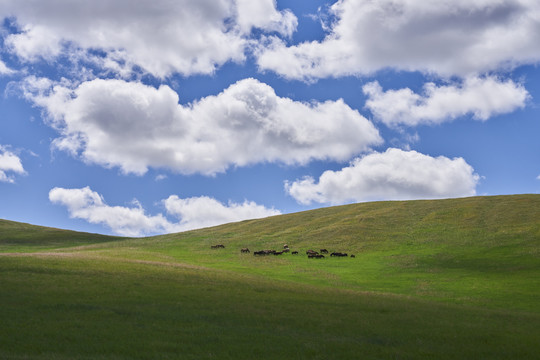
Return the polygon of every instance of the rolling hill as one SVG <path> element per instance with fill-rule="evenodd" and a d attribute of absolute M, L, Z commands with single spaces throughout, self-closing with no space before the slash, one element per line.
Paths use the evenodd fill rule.
<path fill-rule="evenodd" d="M 372 202 L 319 209 L 174 234 L 134 239 L 102 236 L 0 221 L 0 354 L 1 359 L 129 359 L 180 358 L 192 359 L 285 358 L 297 359 L 358 358 L 426 358 L 449 359 L 478 358 L 538 358 L 540 329 L 540 195 L 516 195 L 437 200 Z M 356 256 L 308 259 L 304 252 L 323 248 Z M 282 249 L 285 243 L 299 255 L 253 256 L 253 250 Z M 250 255 L 239 252 L 248 246 Z M 223 249 L 210 248 L 223 243 Z"/>

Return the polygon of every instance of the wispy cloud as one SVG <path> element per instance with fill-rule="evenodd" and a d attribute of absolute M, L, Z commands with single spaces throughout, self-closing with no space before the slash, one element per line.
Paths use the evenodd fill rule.
<path fill-rule="evenodd" d="M 0 75 L 10 75 L 15 73 L 17 71 L 10 69 L 1 59 L 0 62 Z"/>

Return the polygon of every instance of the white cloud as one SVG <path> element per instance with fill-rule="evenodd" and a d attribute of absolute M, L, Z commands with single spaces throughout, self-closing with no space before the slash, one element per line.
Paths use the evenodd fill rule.
<path fill-rule="evenodd" d="M 14 73 L 15 73 L 15 71 L 11 69 L 1 60 L 0 61 L 0 75 L 10 75 Z"/>
<path fill-rule="evenodd" d="M 475 188 L 479 178 L 472 167 L 462 158 L 451 159 L 441 156 L 436 158 L 413 151 L 404 151 L 399 149 L 391 148 L 383 153 L 374 153 L 356 159 L 348 166 L 339 171 L 325 171 L 316 183 L 312 177 L 285 183 L 285 190 L 300 203 L 309 204 L 313 202 L 339 204 L 352 201 L 395 200 L 440 198 L 458 197 L 475 195 Z"/>
<path fill-rule="evenodd" d="M 274 31 L 286 36 L 290 37 L 296 29 L 298 22 L 296 17 L 290 10 L 276 11 L 276 0 L 236 0 L 237 18 L 237 22 L 242 32 L 248 35 L 253 28 L 259 28 L 268 31 Z"/>
<path fill-rule="evenodd" d="M 185 231 L 198 228 L 217 225 L 241 220 L 265 217 L 279 214 L 279 210 L 267 209 L 263 206 L 247 201 L 242 204 L 231 203 L 224 205 L 216 200 L 208 197 L 181 199 L 174 195 L 163 201 L 168 213 L 178 218 L 179 222 L 171 222 L 162 214 L 152 216 L 146 214 L 138 201 L 134 199 L 132 207 L 116 206 L 110 206 L 106 204 L 102 196 L 88 187 L 77 189 L 68 189 L 55 187 L 49 193 L 49 200 L 53 203 L 66 206 L 71 217 L 85 220 L 93 224 L 103 225 L 111 229 L 114 233 L 125 236 L 137 236 Z"/>
<path fill-rule="evenodd" d="M 536 63 L 540 60 L 540 49 L 537 45 L 537 40 L 540 35 L 540 2 L 533 0 L 457 0 L 453 1 L 433 0 L 422 1 L 406 0 L 385 0 L 375 1 L 353 0 L 340 0 L 330 7 L 330 12 L 335 18 L 325 39 L 321 41 L 304 42 L 290 47 L 278 37 L 272 37 L 258 50 L 258 64 L 261 69 L 274 71 L 288 78 L 301 79 L 313 79 L 351 75 L 365 75 L 387 68 L 408 71 L 418 71 L 446 76 L 456 75 L 462 76 L 525 64 Z"/>
<path fill-rule="evenodd" d="M 5 146 L 0 145 L 0 182 L 14 183 L 14 179 L 11 173 L 13 173 L 21 175 L 26 173 L 23 167 L 22 163 L 20 159 L 17 155 L 12 152 Z"/>
<path fill-rule="evenodd" d="M 421 124 L 436 124 L 469 114 L 473 114 L 474 119 L 485 120 L 494 115 L 511 112 L 518 108 L 523 108 L 526 101 L 530 96 L 523 86 L 515 83 L 511 80 L 502 81 L 495 77 L 472 77 L 464 80 L 463 84 L 453 84 L 445 86 L 438 86 L 433 83 L 424 84 L 423 94 L 417 94 L 408 88 L 384 91 L 377 81 L 364 85 L 363 92 L 369 97 L 365 105 L 373 114 L 377 118 L 389 126 L 403 125 L 414 126 Z"/>
<path fill-rule="evenodd" d="M 214 199 L 206 196 L 182 199 L 175 195 L 172 195 L 163 201 L 168 213 L 181 219 L 177 226 L 183 230 L 207 227 L 249 219 L 262 218 L 270 216 L 279 215 L 280 211 L 273 209 L 269 209 L 263 206 L 250 201 L 245 201 L 241 204 L 230 202 L 225 205 Z"/>
<path fill-rule="evenodd" d="M 178 94 L 164 84 L 157 89 L 140 83 L 130 83 L 120 80 L 95 80 L 83 83 L 72 90 L 65 86 L 55 85 L 48 80 L 29 77 L 22 86 L 26 97 L 46 110 L 50 122 L 62 135 L 54 141 L 56 147 L 80 156 L 87 162 L 99 164 L 106 167 L 120 167 L 124 173 L 144 174 L 149 167 L 168 168 L 185 174 L 198 173 L 209 175 L 224 171 L 231 166 L 242 166 L 262 162 L 278 162 L 286 164 L 305 164 L 313 160 L 329 159 L 343 161 L 382 142 L 378 132 L 371 122 L 340 100 L 334 101 L 303 103 L 277 96 L 271 87 L 254 79 L 244 79 L 232 85 L 216 96 L 209 96 L 186 106 L 179 104 Z"/>
<path fill-rule="evenodd" d="M 229 61 L 239 62 L 244 60 L 251 28 L 259 28 L 265 31 L 275 31 L 289 37 L 296 27 L 296 17 L 289 11 L 278 11 L 274 0 L 237 0 L 178 0 L 174 1 L 164 0 L 143 1 L 121 0 L 57 0 L 53 1 L 35 0 L 4 0 L 0 6 L 0 17 L 13 17 L 20 26 L 20 33 L 8 35 L 4 43 L 21 59 L 31 62 L 43 58 L 50 61 L 70 47 L 103 50 L 106 54 L 101 65 L 113 70 L 124 71 L 125 64 L 138 66 L 157 77 L 165 77 L 173 73 L 191 74 L 198 73 L 210 74 L 218 67 Z"/>
<path fill-rule="evenodd" d="M 158 233 L 166 231 L 171 225 L 163 215 L 149 216 L 145 212 L 140 206 L 129 207 L 113 206 L 106 205 L 101 195 L 93 191 L 88 187 L 77 189 L 66 189 L 57 187 L 52 189 L 49 193 L 49 200 L 54 203 L 66 206 L 71 217 L 85 220 L 93 224 L 99 224 L 104 225 L 111 229 L 116 234 L 127 236 L 139 236 L 150 233 Z"/>
<path fill-rule="evenodd" d="M 5 41 L 5 45 L 13 52 L 26 61 L 36 61 L 42 58 L 50 61 L 55 57 L 59 55 L 61 51 L 61 38 L 47 27 L 26 25 L 22 29 L 22 33 L 8 35 Z"/>

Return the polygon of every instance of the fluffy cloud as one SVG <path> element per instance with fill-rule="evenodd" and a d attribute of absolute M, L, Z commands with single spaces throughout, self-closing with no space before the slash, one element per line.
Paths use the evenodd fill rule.
<path fill-rule="evenodd" d="M 20 27 L 20 33 L 8 35 L 5 40 L 6 46 L 23 60 L 32 62 L 42 58 L 50 60 L 62 53 L 64 49 L 74 47 L 86 50 L 98 49 L 106 53 L 102 65 L 114 69 L 123 64 L 136 65 L 155 76 L 164 77 L 174 73 L 190 74 L 197 73 L 212 73 L 216 67 L 228 61 L 243 62 L 251 28 L 259 28 L 266 31 L 275 31 L 288 36 L 295 30 L 297 22 L 296 17 L 289 11 L 278 11 L 274 0 L 237 0 L 181 0 L 173 1 L 165 0 L 143 1 L 121 0 L 112 1 L 106 0 L 58 0 L 54 1 L 32 0 L 25 1 L 5 0 L 0 5 L 0 17 L 13 17 Z"/>
<path fill-rule="evenodd" d="M 163 215 L 148 216 L 140 206 L 129 207 L 115 206 L 110 206 L 105 203 L 101 195 L 93 191 L 88 187 L 78 189 L 53 188 L 49 193 L 49 200 L 54 203 L 66 206 L 71 217 L 85 220 L 93 224 L 99 224 L 104 225 L 111 229 L 116 234 L 127 236 L 140 236 L 144 234 L 167 232 L 171 225 Z"/>
<path fill-rule="evenodd" d="M 354 201 L 424 199 L 433 198 L 444 198 L 474 195 L 479 176 L 475 174 L 473 168 L 462 158 L 451 159 L 441 156 L 436 158 L 413 151 L 404 151 L 399 149 L 391 148 L 383 153 L 374 153 L 356 159 L 348 166 L 339 171 L 325 171 L 320 177 L 317 183 L 310 177 L 292 182 L 286 182 L 285 187 L 287 192 L 300 203 L 309 204 L 313 202 L 337 204 Z"/>
<path fill-rule="evenodd" d="M 109 167 L 119 166 L 124 173 L 144 174 L 149 167 L 165 167 L 185 174 L 198 173 L 209 175 L 224 171 L 231 166 L 242 166 L 262 162 L 279 162 L 287 164 L 304 164 L 315 159 L 347 160 L 353 155 L 369 150 L 372 145 L 380 144 L 382 140 L 373 124 L 341 100 L 305 103 L 277 96 L 271 87 L 253 79 L 243 79 L 215 96 L 209 96 L 186 106 L 180 105 L 177 93 L 165 85 L 155 88 L 139 83 L 116 80 L 95 80 L 83 83 L 74 89 L 32 77 L 27 79 L 23 86 L 24 95 L 47 112 L 50 124 L 62 134 L 54 141 L 55 146 L 80 156 L 86 161 Z"/>
<path fill-rule="evenodd" d="M 266 208 L 253 202 L 247 201 L 241 204 L 231 202 L 225 205 L 212 198 L 203 196 L 182 199 L 175 195 L 171 196 L 163 201 L 163 202 L 168 213 L 180 219 L 180 221 L 176 226 L 184 230 L 198 228 L 206 227 L 249 219 L 261 218 L 281 214 L 278 210 Z"/>
<path fill-rule="evenodd" d="M 296 29 L 298 22 L 296 16 L 288 10 L 280 11 L 276 10 L 276 0 L 236 0 L 236 21 L 242 33 L 249 34 L 253 28 L 259 28 L 271 32 L 277 32 L 285 36 L 290 37 Z"/>
<path fill-rule="evenodd" d="M 102 196 L 88 187 L 77 189 L 57 188 L 52 189 L 49 193 L 49 200 L 53 203 L 66 206 L 71 218 L 79 218 L 94 224 L 104 225 L 111 229 L 114 233 L 125 236 L 139 236 L 149 234 L 155 234 L 176 232 L 217 225 L 230 222 L 270 216 L 279 214 L 279 210 L 267 209 L 263 206 L 247 201 L 242 204 L 231 203 L 226 205 L 208 197 L 181 199 L 173 195 L 163 201 L 167 211 L 171 215 L 179 218 L 179 222 L 171 222 L 162 214 L 151 216 L 146 214 L 144 210 L 136 200 L 133 207 L 111 206 L 106 204 Z"/>
<path fill-rule="evenodd" d="M 524 107 L 529 95 L 523 86 L 516 84 L 512 80 L 502 81 L 494 77 L 487 77 L 483 78 L 473 77 L 467 79 L 460 85 L 437 86 L 433 83 L 425 83 L 423 94 L 417 94 L 408 88 L 396 90 L 389 90 L 384 92 L 378 82 L 372 82 L 365 85 L 362 91 L 369 97 L 365 105 L 373 114 L 377 118 L 389 126 L 403 125 L 414 126 L 420 124 L 435 124 L 450 120 L 471 113 L 475 119 L 486 120 L 493 115 L 511 112 L 518 108 Z"/>
<path fill-rule="evenodd" d="M 0 145 L 0 182 L 4 182 L 13 183 L 14 181 L 13 176 L 10 176 L 10 173 L 21 174 L 25 174 L 25 170 L 19 157 L 15 154 L 7 149 L 7 147 Z"/>
<path fill-rule="evenodd" d="M 313 79 L 358 74 L 370 74 L 381 69 L 392 68 L 399 70 L 433 73 L 445 76 L 457 75 L 464 76 L 476 73 L 482 73 L 502 67 L 509 68 L 522 64 L 539 62 L 540 58 L 540 49 L 537 45 L 537 40 L 540 35 L 540 2 L 532 0 L 459 0 L 453 1 L 431 0 L 425 1 L 395 0 L 366 1 L 362 0 L 340 0 L 330 7 L 330 13 L 335 18 L 325 39 L 321 41 L 306 42 L 290 46 L 277 37 L 270 37 L 264 47 L 259 48 L 258 63 L 260 68 L 272 70 L 288 78 L 301 79 Z"/>

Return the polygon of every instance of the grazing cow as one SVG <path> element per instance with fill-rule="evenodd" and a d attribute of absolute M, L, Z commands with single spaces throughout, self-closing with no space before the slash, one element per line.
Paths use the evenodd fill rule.
<path fill-rule="evenodd" d="M 226 247 L 222 244 L 217 244 L 219 245 L 211 245 L 211 249 L 225 248 Z"/>
<path fill-rule="evenodd" d="M 259 251 L 255 251 L 254 254 L 255 256 L 260 255 L 267 255 L 274 254 L 277 252 L 274 250 L 261 250 Z"/>
<path fill-rule="evenodd" d="M 307 250 L 306 253 L 307 255 L 312 254 L 317 254 L 319 253 L 315 251 L 310 249 L 311 250 Z"/>
<path fill-rule="evenodd" d="M 320 253 L 323 254 L 328 254 L 328 250 L 326 249 L 320 249 Z"/>
<path fill-rule="evenodd" d="M 290 253 L 293 255 L 298 255 L 298 251 L 294 251 Z"/>
<path fill-rule="evenodd" d="M 288 253 L 289 251 L 290 253 L 290 249 L 289 248 L 285 248 L 282 252 Z"/>
<path fill-rule="evenodd" d="M 250 253 L 250 252 L 249 248 L 242 248 L 241 251 L 241 253 Z"/>
<path fill-rule="evenodd" d="M 348 256 L 347 253 L 335 252 L 334 252 L 330 255 L 333 256 L 342 257 L 346 257 Z"/>
<path fill-rule="evenodd" d="M 316 258 L 318 259 L 325 258 L 325 256 L 321 254 L 308 254 L 308 258 Z"/>
<path fill-rule="evenodd" d="M 282 255 L 283 253 L 283 251 L 279 251 L 281 252 L 274 251 L 273 254 L 274 255 Z"/>
<path fill-rule="evenodd" d="M 284 249 L 288 249 L 289 248 L 287 244 L 284 244 L 283 247 Z"/>
<path fill-rule="evenodd" d="M 355 258 L 355 255 L 353 254 L 350 255 L 351 258 Z"/>

